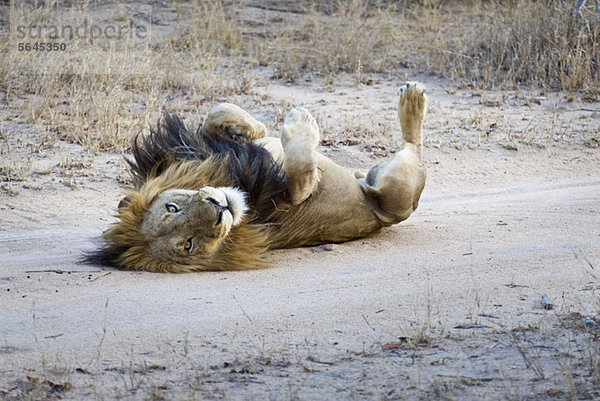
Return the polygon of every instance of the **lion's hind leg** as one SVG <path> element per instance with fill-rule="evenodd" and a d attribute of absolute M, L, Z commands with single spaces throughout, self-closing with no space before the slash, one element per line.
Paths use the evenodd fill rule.
<path fill-rule="evenodd" d="M 290 193 L 290 197 L 293 204 L 299 204 L 308 198 L 316 188 L 319 180 L 316 149 L 318 145 L 320 137 L 318 125 L 312 115 L 305 109 L 301 107 L 297 107 L 287 113 L 281 133 L 281 143 L 284 151 L 283 164 L 288 180 L 288 189 Z"/>
<path fill-rule="evenodd" d="M 213 108 L 208 114 L 202 126 L 202 133 L 211 133 L 216 132 L 227 136 L 233 139 L 245 139 L 252 140 L 262 138 L 267 136 L 267 130 L 264 124 L 260 122 L 247 112 L 241 108 L 231 103 L 221 103 Z"/>
<path fill-rule="evenodd" d="M 401 124 L 404 142 L 402 150 L 391 160 L 380 163 L 373 167 L 364 177 L 356 176 L 361 187 L 366 194 L 377 199 L 378 207 L 376 212 L 381 221 L 385 224 L 395 224 L 408 218 L 417 207 L 426 179 L 426 171 L 422 161 L 422 125 L 425 117 L 427 100 L 424 85 L 408 82 L 400 88 L 400 97 L 398 105 L 398 114 Z"/>

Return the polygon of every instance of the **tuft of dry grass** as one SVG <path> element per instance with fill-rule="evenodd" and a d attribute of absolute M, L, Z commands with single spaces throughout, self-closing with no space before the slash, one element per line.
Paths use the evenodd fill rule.
<path fill-rule="evenodd" d="M 585 22 L 574 12 L 575 2 L 516 0 L 509 2 L 492 2 L 474 1 L 471 9 L 460 11 L 454 29 L 449 32 L 442 28 L 428 33 L 430 43 L 427 64 L 432 70 L 447 76 L 485 87 L 494 88 L 504 86 L 528 85 L 551 89 L 584 90 L 600 94 L 600 17 L 589 11 L 590 30 L 588 32 Z"/>
<path fill-rule="evenodd" d="M 125 8 L 93 7 L 91 2 L 77 3 L 72 7 L 58 8 L 51 1 L 42 6 L 27 2 L 14 3 L 10 10 L 10 26 L 56 25 L 57 15 L 66 24 L 77 26 L 106 21 L 112 24 L 143 26 L 147 33 L 143 39 L 126 35 L 117 41 L 101 38 L 90 44 L 89 38 L 74 38 L 66 41 L 69 51 L 43 53 L 32 51 L 17 51 L 17 40 L 3 41 L 0 50 L 6 57 L 0 65 L 0 92 L 4 92 L 10 106 L 21 111 L 19 122 L 48 125 L 63 138 L 82 145 L 93 151 L 123 151 L 129 146 L 132 137 L 155 122 L 165 104 L 174 103 L 178 108 L 193 109 L 203 102 L 237 93 L 244 93 L 252 86 L 253 80 L 243 66 L 231 67 L 232 62 L 224 57 L 235 54 L 229 50 L 240 46 L 240 34 L 233 29 L 224 31 L 223 26 L 235 26 L 228 21 L 221 2 L 201 1 L 184 8 L 178 3 L 175 12 L 176 19 L 168 23 L 170 31 L 164 31 L 165 25 L 140 22 L 131 10 Z M 23 41 L 32 45 L 39 39 L 28 38 Z M 12 39 L 17 38 L 16 32 L 5 33 Z"/>
<path fill-rule="evenodd" d="M 275 33 L 254 36 L 245 47 L 252 46 L 260 64 L 273 66 L 275 77 L 292 81 L 307 73 L 323 76 L 334 76 L 340 72 L 363 73 L 392 73 L 402 67 L 418 66 L 447 77 L 486 87 L 527 85 L 551 89 L 580 90 L 600 93 L 600 18 L 593 9 L 584 10 L 591 30 L 574 11 L 575 2 L 542 2 L 531 0 L 518 0 L 507 2 L 472 0 L 468 2 L 428 1 L 406 1 L 393 4 L 358 0 L 347 2 L 335 2 L 328 10 L 311 5 L 303 9 L 301 14 L 288 15 L 274 27 Z"/>
<path fill-rule="evenodd" d="M 401 31 L 402 15 L 395 6 L 387 4 L 382 5 L 363 0 L 355 1 L 332 3 L 331 8 L 324 10 L 314 5 L 304 8 L 301 13 L 287 18 L 283 22 L 279 31 L 274 35 L 262 35 L 264 39 L 254 40 L 253 44 L 257 58 L 262 65 L 274 65 L 274 77 L 295 81 L 303 72 L 323 76 L 329 76 L 344 72 L 360 74 L 364 72 L 387 72 L 398 67 L 403 46 L 398 35 Z"/>

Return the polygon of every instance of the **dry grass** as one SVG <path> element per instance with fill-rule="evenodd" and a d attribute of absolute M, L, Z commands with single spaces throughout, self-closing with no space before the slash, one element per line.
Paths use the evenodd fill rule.
<path fill-rule="evenodd" d="M 591 27 L 589 31 L 581 18 L 574 13 L 574 2 L 567 3 L 524 0 L 504 2 L 473 0 L 469 2 L 429 1 L 401 2 L 392 4 L 362 0 L 335 3 L 331 11 L 313 6 L 305 8 L 301 15 L 289 16 L 283 20 L 282 28 L 270 35 L 265 34 L 250 42 L 263 65 L 274 64 L 274 77 L 295 80 L 303 73 L 331 76 L 341 72 L 364 73 L 393 72 L 401 67 L 422 67 L 430 71 L 485 87 L 528 85 L 550 89 L 586 90 L 596 94 L 600 93 L 600 16 L 592 9 L 583 11 Z"/>
<path fill-rule="evenodd" d="M 450 36 L 445 24 L 438 24 L 438 28 L 427 33 L 430 44 L 427 63 L 430 69 L 447 76 L 490 88 L 524 85 L 553 89 L 589 91 L 597 95 L 600 91 L 600 16 L 591 10 L 585 12 L 590 26 L 589 33 L 583 20 L 573 12 L 575 2 L 543 1 L 516 0 L 508 2 L 474 2 L 472 8 L 460 12 Z"/>
<path fill-rule="evenodd" d="M 314 5 L 303 9 L 301 13 L 284 19 L 275 35 L 262 35 L 264 39 L 252 41 L 256 55 L 261 65 L 273 65 L 274 77 L 294 81 L 304 73 L 329 76 L 342 72 L 356 73 L 358 77 L 364 72 L 387 72 L 398 67 L 403 48 L 400 38 L 402 17 L 397 7 L 374 5 L 367 1 L 337 2 L 331 6 L 333 10 L 324 10 Z"/>
<path fill-rule="evenodd" d="M 95 151 L 127 149 L 133 135 L 155 122 L 164 104 L 191 111 L 204 101 L 246 91 L 253 83 L 243 68 L 224 68 L 230 62 L 225 60 L 226 50 L 235 44 L 235 33 L 222 32 L 224 24 L 221 3 L 200 2 L 190 10 L 177 9 L 177 15 L 190 15 L 188 19 L 174 21 L 173 31 L 165 33 L 158 30 L 162 25 L 143 24 L 127 14 L 128 8 L 92 8 L 87 1 L 79 8 L 73 7 L 56 11 L 52 5 L 36 7 L 20 1 L 10 12 L 10 26 L 55 25 L 57 11 L 70 25 L 81 26 L 87 21 L 108 20 L 116 24 L 134 23 L 147 29 L 148 35 L 144 39 L 125 37 L 118 41 L 100 39 L 91 44 L 84 38 L 67 41 L 70 52 L 45 53 L 16 51 L 16 39 L 1 45 L 6 58 L 0 65 L 0 91 L 5 92 L 9 105 L 20 111 L 19 122 L 49 125 L 62 137 Z M 211 19 L 204 19 L 203 15 L 212 15 Z"/>
<path fill-rule="evenodd" d="M 225 100 L 235 94 L 248 93 L 265 68 L 273 77 L 290 81 L 320 76 L 332 82 L 338 73 L 354 73 L 359 84 L 368 83 L 368 74 L 381 73 L 394 74 L 399 68 L 415 67 L 485 87 L 531 85 L 553 89 L 584 90 L 596 95 L 600 94 L 600 21 L 591 10 L 584 10 L 590 24 L 589 34 L 579 17 L 557 2 L 522 0 L 503 2 L 473 0 L 469 3 L 438 0 L 406 1 L 392 3 L 366 0 L 283 4 L 264 2 L 266 10 L 254 6 L 219 0 L 199 0 L 193 3 L 175 2 L 166 8 L 161 2 L 112 4 L 104 2 L 55 1 L 40 2 L 16 2 L 9 13 L 7 5 L 2 6 L 3 36 L 12 38 L 0 44 L 3 59 L 0 63 L 0 90 L 9 108 L 18 111 L 17 122 L 46 125 L 63 138 L 83 145 L 92 151 L 125 150 L 134 134 L 146 128 L 157 119 L 163 106 L 193 115 L 196 120 L 205 101 Z M 32 24 L 51 25 L 58 21 L 77 26 L 85 21 L 140 26 L 147 30 L 146 38 L 99 39 L 90 44 L 88 39 L 68 39 L 69 52 L 44 53 L 16 51 L 15 26 Z"/>

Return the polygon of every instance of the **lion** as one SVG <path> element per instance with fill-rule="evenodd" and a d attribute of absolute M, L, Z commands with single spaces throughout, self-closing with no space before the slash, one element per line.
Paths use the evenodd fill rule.
<path fill-rule="evenodd" d="M 390 160 L 379 163 L 364 174 L 352 174 L 316 150 L 320 140 L 319 128 L 313 116 L 304 107 L 296 107 L 286 114 L 280 138 L 269 137 L 265 126 L 244 110 L 232 104 L 224 103 L 215 107 L 195 133 L 190 132 L 179 118 L 166 112 L 150 135 L 136 138 L 133 145 L 133 160 L 128 160 L 135 185 L 119 204 L 115 222 L 103 235 L 104 245 L 86 256 L 87 263 L 108 265 L 123 269 L 178 273 L 211 270 L 241 270 L 269 266 L 265 254 L 269 249 L 288 248 L 342 242 L 368 236 L 384 227 L 405 221 L 417 208 L 427 178 L 422 156 L 422 129 L 427 103 L 424 86 L 416 82 L 408 82 L 399 89 L 398 113 L 404 142 L 401 150 Z"/>

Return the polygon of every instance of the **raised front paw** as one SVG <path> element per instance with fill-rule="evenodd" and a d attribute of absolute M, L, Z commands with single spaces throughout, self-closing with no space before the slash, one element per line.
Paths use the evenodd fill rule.
<path fill-rule="evenodd" d="M 297 107 L 287 112 L 285 119 L 281 137 L 282 144 L 285 148 L 290 142 L 294 142 L 294 146 L 300 146 L 308 148 L 312 150 L 316 148 L 320 139 L 319 129 L 316 121 L 307 109 L 301 107 Z"/>
<path fill-rule="evenodd" d="M 404 113 L 413 114 L 417 113 L 424 114 L 427 100 L 425 86 L 418 82 L 406 82 L 405 85 L 401 86 L 399 90 L 399 108 L 403 109 Z"/>

